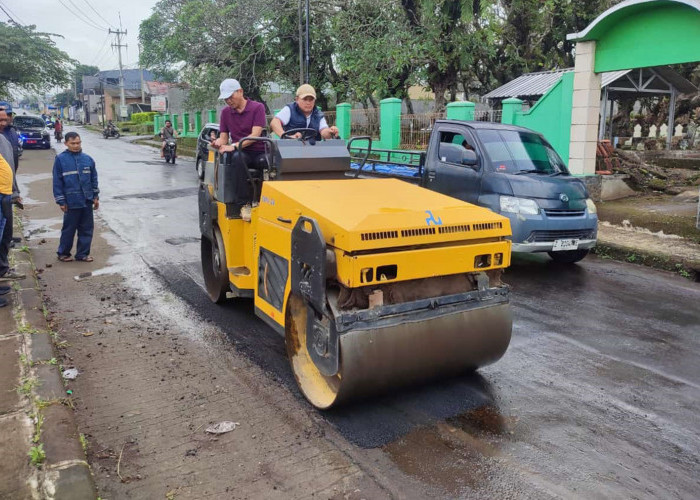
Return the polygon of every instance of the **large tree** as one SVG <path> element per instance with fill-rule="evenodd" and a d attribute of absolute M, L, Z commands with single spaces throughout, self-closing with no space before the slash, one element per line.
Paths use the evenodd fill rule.
<path fill-rule="evenodd" d="M 75 83 L 77 93 L 79 94 L 83 92 L 83 87 L 82 76 L 93 76 L 99 73 L 99 68 L 96 66 L 81 64 L 77 64 L 72 72 L 72 77 Z"/>
<path fill-rule="evenodd" d="M 67 54 L 56 47 L 51 34 L 36 31 L 35 25 L 23 26 L 11 23 L 0 22 L 0 96 L 7 97 L 12 88 L 27 91 L 43 91 L 55 86 L 64 86 L 70 82 L 70 70 L 74 62 Z"/>

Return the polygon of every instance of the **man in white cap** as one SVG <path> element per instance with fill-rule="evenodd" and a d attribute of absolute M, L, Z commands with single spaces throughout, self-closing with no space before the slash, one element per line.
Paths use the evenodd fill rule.
<path fill-rule="evenodd" d="M 314 88 L 308 84 L 304 84 L 297 88 L 295 102 L 289 104 L 279 111 L 271 121 L 270 126 L 273 132 L 280 136 L 285 132 L 289 130 L 301 128 L 310 128 L 317 131 L 321 138 L 328 139 L 338 136 L 338 130 L 335 126 L 329 127 L 323 113 L 316 106 L 316 93 Z M 295 133 L 294 137 L 300 137 L 301 133 Z"/>
<path fill-rule="evenodd" d="M 236 79 L 226 79 L 221 83 L 219 99 L 224 100 L 227 105 L 221 112 L 220 119 L 220 136 L 212 144 L 220 153 L 236 151 L 231 160 L 236 184 L 235 204 L 242 206 L 252 202 L 252 188 L 249 183 L 248 174 L 245 169 L 246 165 L 253 167 L 258 166 L 264 158 L 265 152 L 265 144 L 260 141 L 240 141 L 245 137 L 260 137 L 266 124 L 265 108 L 262 103 L 246 99 L 240 84 Z M 246 163 L 244 163 L 240 155 L 245 155 Z"/>

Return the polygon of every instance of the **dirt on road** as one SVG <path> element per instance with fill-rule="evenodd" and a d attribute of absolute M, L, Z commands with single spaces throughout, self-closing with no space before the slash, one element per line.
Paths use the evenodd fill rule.
<path fill-rule="evenodd" d="M 413 480 L 382 465 L 386 458 L 368 449 L 361 458 L 305 405 L 258 367 L 239 354 L 223 333 L 165 289 L 138 257 L 119 247 L 124 244 L 104 227 L 98 216 L 92 250 L 95 262 L 58 262 L 55 254 L 61 214 L 51 198 L 51 178 L 45 174 L 51 164 L 53 154 L 41 152 L 26 157 L 21 172 L 30 177 L 25 231 L 38 271 L 53 330 L 59 334 L 60 364 L 78 369 L 80 375 L 66 387 L 72 392 L 79 431 L 85 436 L 88 456 L 101 498 L 359 498 L 389 498 Z M 219 435 L 205 432 L 212 425 L 224 421 L 235 422 L 235 430 Z M 415 483 L 416 498 L 431 494 Z M 121 275 L 128 268 L 129 280 Z M 103 201 L 102 211 L 110 207 Z"/>

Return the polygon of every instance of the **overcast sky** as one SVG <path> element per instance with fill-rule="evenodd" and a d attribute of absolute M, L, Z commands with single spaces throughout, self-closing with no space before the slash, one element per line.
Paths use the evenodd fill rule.
<path fill-rule="evenodd" d="M 23 25 L 34 24 L 39 31 L 55 33 L 62 36 L 53 38 L 58 47 L 80 63 L 98 66 L 101 70 L 118 69 L 118 57 L 116 49 L 112 49 L 111 44 L 116 42 L 115 36 L 107 33 L 109 27 L 118 28 L 120 12 L 122 29 L 127 31 L 126 37 L 122 37 L 122 42 L 129 46 L 122 50 L 122 58 L 125 68 L 136 68 L 138 63 L 138 29 L 141 21 L 150 16 L 157 0 L 0 0 L 0 4 L 16 21 Z M 0 9 L 0 19 L 7 20 L 7 15 Z"/>

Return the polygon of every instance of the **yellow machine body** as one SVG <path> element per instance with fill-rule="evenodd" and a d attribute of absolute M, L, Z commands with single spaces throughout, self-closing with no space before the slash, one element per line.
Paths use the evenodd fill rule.
<path fill-rule="evenodd" d="M 253 207 L 249 218 L 228 217 L 225 204 L 216 201 L 216 226 L 220 234 L 232 294 L 253 297 L 256 314 L 285 336 L 291 364 L 303 394 L 318 408 L 327 408 L 339 402 L 397 386 L 474 369 L 501 358 L 509 343 L 512 323 L 508 303 L 508 287 L 500 283 L 500 272 L 510 264 L 510 220 L 490 211 L 396 179 L 345 179 L 337 180 L 264 181 L 258 206 Z"/>

